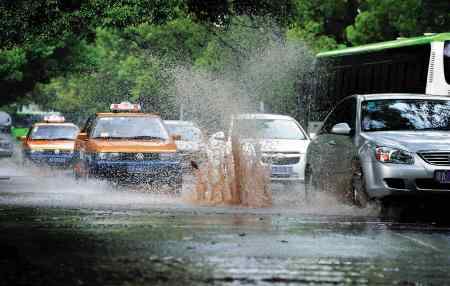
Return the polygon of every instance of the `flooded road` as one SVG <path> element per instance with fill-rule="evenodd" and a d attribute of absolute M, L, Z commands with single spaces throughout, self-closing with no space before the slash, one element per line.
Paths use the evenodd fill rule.
<path fill-rule="evenodd" d="M 315 206 L 305 205 L 301 188 L 289 190 L 274 185 L 274 207 L 266 209 L 199 205 L 190 200 L 189 187 L 184 188 L 182 197 L 173 197 L 144 190 L 140 187 L 128 188 L 116 188 L 97 181 L 76 183 L 67 172 L 50 173 L 44 169 L 24 170 L 14 162 L 2 160 L 0 166 L 0 275 L 0 285 L 257 285 L 449 285 L 450 279 L 450 228 L 430 222 L 401 223 L 378 218 L 375 211 L 355 209 L 328 199 Z"/>

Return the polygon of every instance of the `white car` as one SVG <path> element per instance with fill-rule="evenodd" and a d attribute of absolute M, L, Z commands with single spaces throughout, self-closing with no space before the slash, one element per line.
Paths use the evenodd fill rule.
<path fill-rule="evenodd" d="M 231 136 L 237 135 L 240 139 L 241 143 L 248 144 L 252 144 L 260 155 L 263 163 L 271 165 L 271 181 L 282 183 L 298 183 L 304 181 L 305 158 L 306 151 L 310 141 L 309 137 L 298 122 L 290 116 L 273 114 L 240 114 L 232 118 L 227 139 L 224 132 L 218 132 L 212 135 L 209 141 L 211 145 L 216 145 L 221 141 L 226 141 L 229 146 L 231 143 Z"/>
<path fill-rule="evenodd" d="M 178 152 L 182 155 L 183 159 L 183 165 L 184 169 L 190 169 L 190 161 L 200 162 L 206 158 L 206 146 L 205 146 L 201 129 L 194 123 L 190 121 L 172 120 L 165 120 L 164 122 L 170 134 L 177 135 L 181 138 L 175 141 L 177 148 Z"/>

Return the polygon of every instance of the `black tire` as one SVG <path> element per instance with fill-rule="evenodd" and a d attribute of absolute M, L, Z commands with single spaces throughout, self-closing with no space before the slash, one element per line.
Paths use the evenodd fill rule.
<path fill-rule="evenodd" d="M 351 188 L 351 190 L 349 196 L 352 204 L 361 208 L 363 208 L 367 207 L 369 199 L 368 194 L 367 196 L 365 177 L 362 169 L 359 165 L 355 165 L 357 166 L 353 169 Z"/>
<path fill-rule="evenodd" d="M 182 190 L 183 183 L 182 182 L 182 175 L 179 176 L 168 182 L 170 183 L 168 183 L 170 190 L 171 188 L 171 193 L 177 195 L 181 194 Z"/>
<path fill-rule="evenodd" d="M 317 193 L 317 185 L 315 181 L 314 181 L 312 169 L 308 163 L 305 168 L 305 186 L 304 184 L 305 200 L 306 202 L 311 203 L 314 199 L 314 195 L 316 191 Z"/>
<path fill-rule="evenodd" d="M 87 168 L 87 171 L 82 175 L 78 174 L 75 170 L 75 165 L 74 163 L 73 172 L 73 173 L 75 181 L 80 182 L 86 182 L 89 178 L 89 171 Z"/>

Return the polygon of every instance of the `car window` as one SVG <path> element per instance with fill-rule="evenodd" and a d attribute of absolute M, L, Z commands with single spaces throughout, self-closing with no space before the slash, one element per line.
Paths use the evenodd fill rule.
<path fill-rule="evenodd" d="M 333 126 L 339 123 L 347 123 L 353 131 L 355 129 L 356 115 L 356 98 L 350 98 L 341 102 L 327 117 L 320 132 L 322 134 L 330 133 Z"/>
<path fill-rule="evenodd" d="M 90 116 L 86 121 L 85 125 L 84 126 L 81 131 L 81 132 L 85 132 L 85 133 L 89 134 L 92 128 L 92 125 L 94 117 L 92 116 Z"/>
<path fill-rule="evenodd" d="M 167 127 L 170 134 L 176 134 L 181 136 L 181 141 L 191 141 L 198 142 L 202 141 L 202 137 L 201 130 L 196 127 L 192 126 L 181 125 L 173 124 L 166 124 Z"/>

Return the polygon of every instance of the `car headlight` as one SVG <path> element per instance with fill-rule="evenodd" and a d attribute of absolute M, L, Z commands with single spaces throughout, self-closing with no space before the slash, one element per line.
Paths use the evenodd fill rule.
<path fill-rule="evenodd" d="M 414 159 L 413 154 L 407 151 L 389 147 L 376 147 L 375 150 L 375 158 L 380 162 L 386 163 L 403 164 L 412 164 L 414 163 Z"/>
<path fill-rule="evenodd" d="M 115 160 L 119 158 L 120 157 L 120 153 L 114 152 L 100 152 L 98 153 L 97 154 L 97 158 L 101 160 Z"/>
<path fill-rule="evenodd" d="M 159 158 L 160 156 L 160 159 L 164 161 L 167 160 L 180 160 L 181 157 L 180 154 L 173 152 L 169 153 L 160 153 Z"/>

